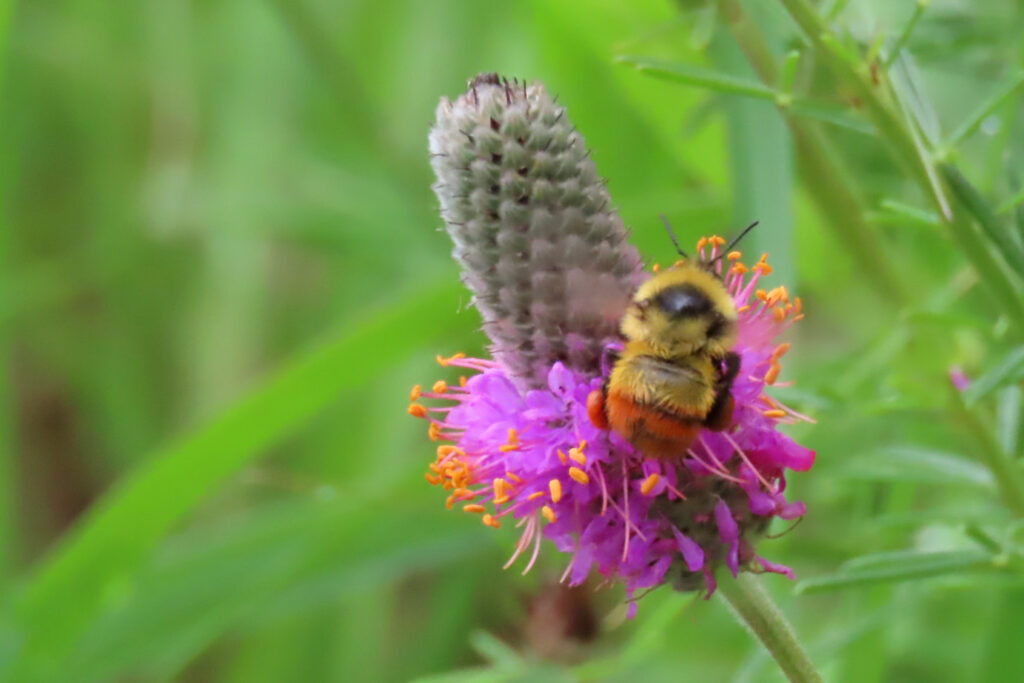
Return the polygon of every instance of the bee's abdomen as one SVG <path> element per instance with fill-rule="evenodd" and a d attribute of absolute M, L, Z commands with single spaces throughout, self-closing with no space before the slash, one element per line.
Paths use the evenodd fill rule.
<path fill-rule="evenodd" d="M 606 397 L 606 411 L 609 427 L 623 436 L 646 456 L 665 459 L 682 457 L 703 427 L 704 414 L 687 414 L 662 406 L 656 406 L 638 401 L 633 394 L 612 388 Z"/>

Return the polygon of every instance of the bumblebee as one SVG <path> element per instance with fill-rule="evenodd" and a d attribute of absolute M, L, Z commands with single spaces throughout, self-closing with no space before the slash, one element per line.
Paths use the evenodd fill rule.
<path fill-rule="evenodd" d="M 689 258 L 680 248 L 666 220 L 666 228 L 682 259 L 670 268 L 659 272 L 637 289 L 619 326 L 626 342 L 603 389 L 591 393 L 586 404 L 590 418 L 597 427 L 616 431 L 647 457 L 667 459 L 682 458 L 702 429 L 726 430 L 732 423 L 733 400 L 729 391 L 740 367 L 740 357 L 732 350 L 737 336 L 737 313 L 733 300 L 716 270 L 716 263 L 758 223 L 751 224 L 717 257 L 707 260 Z"/>

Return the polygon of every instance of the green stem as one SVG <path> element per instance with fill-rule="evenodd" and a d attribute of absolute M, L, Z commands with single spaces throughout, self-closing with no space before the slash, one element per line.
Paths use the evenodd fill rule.
<path fill-rule="evenodd" d="M 992 473 L 1001 498 L 1015 516 L 1024 518 L 1024 477 L 1015 459 L 1004 450 L 988 425 L 984 424 L 980 418 L 965 405 L 961 393 L 955 389 L 951 389 L 953 412 L 956 417 L 978 444 L 978 454 L 986 466 Z"/>
<path fill-rule="evenodd" d="M 719 589 L 729 604 L 734 614 L 760 641 L 776 661 L 789 680 L 795 683 L 819 682 L 823 680 L 801 645 L 791 627 L 756 577 L 742 572 L 736 580 L 726 579 L 719 584 Z"/>
<path fill-rule="evenodd" d="M 886 68 L 890 67 L 908 41 L 930 0 L 918 0 L 913 14 L 893 46 L 884 62 Z"/>
<path fill-rule="evenodd" d="M 835 74 L 851 89 L 867 117 L 872 121 L 883 140 L 899 162 L 905 166 L 936 206 L 943 218 L 951 219 L 951 210 L 930 158 L 905 122 L 883 96 L 883 90 L 876 81 L 870 65 L 849 52 L 821 19 L 814 8 L 805 0 L 779 0 L 804 32 Z"/>
<path fill-rule="evenodd" d="M 792 115 L 787 107 L 777 102 L 793 138 L 800 177 L 820 213 L 830 224 L 840 242 L 857 260 L 865 271 L 875 275 L 868 280 L 883 296 L 902 305 L 908 303 L 909 296 L 871 226 L 865 221 L 862 203 L 852 189 L 849 175 L 830 151 L 825 141 L 814 124 Z M 721 0 L 720 7 L 723 19 L 760 80 L 771 89 L 776 88 L 779 77 L 774 58 L 758 26 L 743 9 L 738 0 Z"/>

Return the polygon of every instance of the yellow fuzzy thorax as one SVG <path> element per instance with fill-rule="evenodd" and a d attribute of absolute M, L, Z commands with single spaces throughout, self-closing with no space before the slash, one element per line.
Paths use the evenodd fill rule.
<path fill-rule="evenodd" d="M 690 317 L 682 319 L 672 319 L 653 307 L 641 308 L 642 302 L 650 300 L 660 292 L 670 287 L 681 285 L 688 285 L 700 290 L 711 302 L 714 310 L 735 328 L 737 313 L 733 300 L 722 281 L 714 274 L 703 268 L 700 263 L 683 259 L 670 268 L 658 272 L 638 288 L 621 324 L 621 332 L 629 341 L 644 345 L 649 354 L 665 357 L 681 356 L 699 352 L 715 357 L 721 357 L 735 345 L 735 333 L 713 339 L 706 337 L 707 321 L 705 317 Z"/>

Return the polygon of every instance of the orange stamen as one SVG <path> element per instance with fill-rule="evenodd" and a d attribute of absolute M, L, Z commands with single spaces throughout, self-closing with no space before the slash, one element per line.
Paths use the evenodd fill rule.
<path fill-rule="evenodd" d="M 562 494 L 562 489 L 561 482 L 557 479 L 551 479 L 549 482 L 549 489 L 552 502 L 557 503 L 560 501 Z"/>
<path fill-rule="evenodd" d="M 447 391 L 448 387 L 447 383 L 442 380 L 438 380 L 433 386 L 433 391 L 436 393 L 444 393 Z"/>
<path fill-rule="evenodd" d="M 712 235 L 709 239 L 709 243 L 715 246 L 722 246 L 727 243 L 725 239 L 720 236 L 716 235 Z"/>
<path fill-rule="evenodd" d="M 421 418 L 427 417 L 427 409 L 423 405 L 415 403 L 411 403 L 408 408 L 408 414 L 414 417 Z"/>
<path fill-rule="evenodd" d="M 748 272 L 748 268 L 742 263 L 737 261 L 732 267 L 733 272 L 740 275 L 744 274 Z"/>
<path fill-rule="evenodd" d="M 780 418 L 786 415 L 785 411 L 780 409 L 771 409 L 773 410 L 764 411 L 763 415 L 770 418 Z"/>
<path fill-rule="evenodd" d="M 656 274 L 660 272 L 661 268 L 659 263 L 654 263 L 652 266 L 652 272 Z"/>
<path fill-rule="evenodd" d="M 439 485 L 441 482 L 441 477 L 434 474 L 428 472 L 424 475 L 426 480 L 433 485 Z"/>
<path fill-rule="evenodd" d="M 707 237 L 701 237 L 697 242 L 696 249 L 698 252 L 702 250 L 707 245 L 709 241 Z"/>
<path fill-rule="evenodd" d="M 589 477 L 586 472 L 581 469 L 577 467 L 570 467 L 568 472 L 570 477 L 579 483 L 585 485 L 589 483 Z"/>
<path fill-rule="evenodd" d="M 470 513 L 481 513 L 485 512 L 486 508 L 482 505 L 478 504 L 468 504 L 463 506 L 463 511 Z"/>
<path fill-rule="evenodd" d="M 737 314 L 741 314 L 749 310 L 750 306 L 746 304 L 737 309 Z"/>
<path fill-rule="evenodd" d="M 482 523 L 487 526 L 493 528 L 500 528 L 501 523 L 497 520 L 490 514 L 485 514 L 482 518 Z"/>
<path fill-rule="evenodd" d="M 455 497 L 454 495 L 450 495 L 446 500 L 445 504 L 447 509 L 452 509 L 455 501 Z"/>
<path fill-rule="evenodd" d="M 586 456 L 583 454 L 579 448 L 572 448 L 569 452 L 569 458 L 576 462 L 580 464 L 586 464 L 587 460 Z"/>
<path fill-rule="evenodd" d="M 410 392 L 410 403 L 418 400 L 421 395 L 422 391 L 422 386 L 418 384 L 413 386 Z"/>
<path fill-rule="evenodd" d="M 773 311 L 773 317 L 776 322 L 780 322 L 784 320 L 786 316 L 786 311 L 782 308 L 775 308 Z"/>
<path fill-rule="evenodd" d="M 506 471 L 505 476 L 511 479 L 515 482 L 518 483 L 522 483 L 523 480 L 515 474 L 511 472 L 507 472 Z"/>
<path fill-rule="evenodd" d="M 451 361 L 461 359 L 466 357 L 466 354 L 462 352 L 459 352 L 449 357 L 446 358 L 440 355 L 436 355 L 436 359 L 439 365 L 443 367 L 447 367 Z"/>
<path fill-rule="evenodd" d="M 735 261 L 742 257 L 742 251 L 732 251 L 727 254 L 726 258 L 731 261 Z"/>
<path fill-rule="evenodd" d="M 560 461 L 563 465 L 567 464 L 567 458 L 565 454 L 562 450 L 558 450 L 558 456 L 560 460 Z"/>
<path fill-rule="evenodd" d="M 786 354 L 791 347 L 791 343 L 782 343 L 777 346 L 772 352 L 771 357 L 773 360 L 777 360 Z"/>
<path fill-rule="evenodd" d="M 773 363 L 770 367 L 769 371 L 765 374 L 765 382 L 768 384 L 774 384 L 778 376 L 781 371 L 781 366 L 777 363 Z"/>
<path fill-rule="evenodd" d="M 510 499 L 507 493 L 507 488 L 508 482 L 501 478 L 496 478 L 493 480 L 494 498 L 494 504 L 501 504 L 506 502 Z"/>
<path fill-rule="evenodd" d="M 439 423 L 432 422 L 428 429 L 428 436 L 432 441 L 436 441 L 440 439 L 440 428 Z"/>
<path fill-rule="evenodd" d="M 461 387 L 465 387 L 468 381 L 467 376 L 463 375 L 459 377 L 459 383 Z"/>
<path fill-rule="evenodd" d="M 641 493 L 648 496 L 658 483 L 660 479 L 660 473 L 653 473 L 645 479 L 641 485 Z"/>
<path fill-rule="evenodd" d="M 536 499 L 541 497 L 545 495 L 545 492 L 541 491 L 536 491 L 538 492 L 531 493 L 527 498 L 528 501 L 536 500 Z"/>
<path fill-rule="evenodd" d="M 766 290 L 762 289 L 755 290 L 755 297 L 762 301 L 767 301 L 767 294 Z"/>
<path fill-rule="evenodd" d="M 541 509 L 542 514 L 546 518 L 548 522 L 554 523 L 557 518 L 554 512 L 550 506 L 545 505 Z"/>

